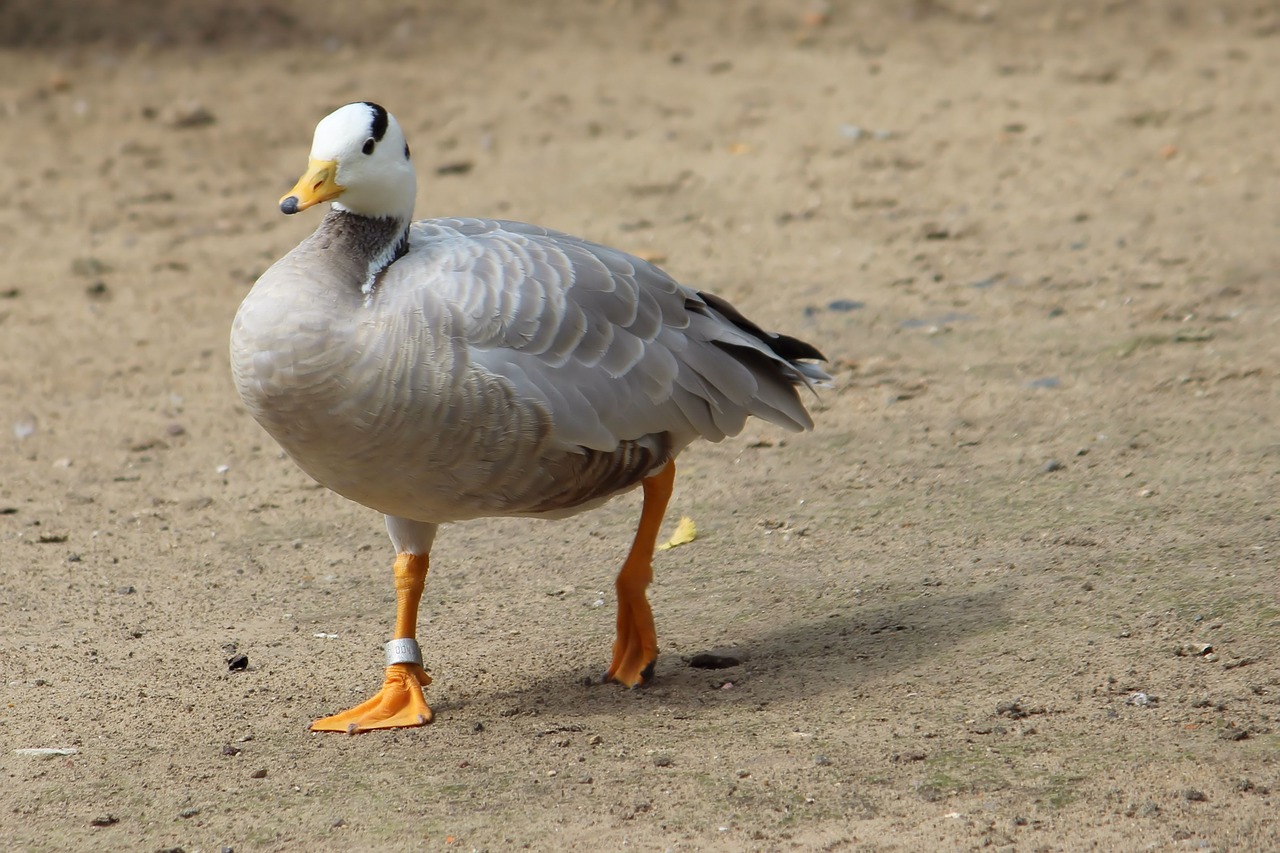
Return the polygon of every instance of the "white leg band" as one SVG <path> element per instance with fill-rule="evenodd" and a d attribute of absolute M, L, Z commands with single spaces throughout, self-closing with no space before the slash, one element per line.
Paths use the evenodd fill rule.
<path fill-rule="evenodd" d="M 385 657 L 387 666 L 404 663 L 413 663 L 420 667 L 424 664 L 419 643 L 414 639 L 400 638 L 389 641 L 385 646 Z"/>

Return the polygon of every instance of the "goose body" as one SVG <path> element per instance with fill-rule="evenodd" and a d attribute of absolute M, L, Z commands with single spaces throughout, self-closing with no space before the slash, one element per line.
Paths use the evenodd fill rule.
<path fill-rule="evenodd" d="M 609 676 L 632 685 L 648 676 L 657 650 L 644 593 L 653 545 L 679 452 L 698 437 L 714 441 L 739 433 L 752 415 L 797 431 L 813 426 L 797 390 L 826 380 L 816 348 L 794 338 L 766 333 L 722 299 L 679 284 L 656 266 L 617 250 L 538 226 L 487 219 L 434 219 L 411 222 L 415 184 L 408 146 L 394 118 L 372 103 L 344 106 L 318 125 L 309 170 L 280 205 L 289 214 L 328 200 L 335 202 L 315 232 L 263 274 L 239 308 L 231 332 L 231 363 L 235 384 L 248 410 L 303 470 L 325 487 L 384 514 L 397 552 L 397 581 L 426 573 L 427 554 L 438 524 L 488 516 L 564 517 L 592 507 L 643 483 L 646 497 L 640 532 L 619 580 L 619 639 Z M 419 694 L 428 680 L 419 658 L 391 661 L 393 644 L 415 642 L 416 597 L 408 614 L 401 602 L 384 690 L 372 702 L 384 706 L 398 689 L 409 705 L 388 716 L 353 709 L 315 726 L 350 731 L 426 722 L 431 716 Z M 629 573 L 644 580 L 638 592 L 623 592 L 623 576 Z M 623 625 L 623 610 L 636 610 L 639 628 Z M 640 632 L 630 652 L 624 633 Z M 391 682 L 407 671 L 408 683 Z"/>

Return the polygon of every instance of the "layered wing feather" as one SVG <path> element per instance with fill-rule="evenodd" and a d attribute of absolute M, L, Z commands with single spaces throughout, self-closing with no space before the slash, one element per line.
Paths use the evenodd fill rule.
<path fill-rule="evenodd" d="M 455 310 L 458 320 L 451 333 L 463 337 L 469 363 L 509 383 L 517 397 L 535 401 L 547 410 L 554 440 L 565 446 L 612 452 L 623 442 L 666 434 L 675 452 L 698 436 L 716 441 L 741 431 L 748 416 L 757 416 L 795 431 L 812 425 L 795 388 L 826 379 L 821 370 L 799 360 L 821 358 L 821 354 L 795 340 L 762 332 L 722 300 L 679 285 L 658 267 L 617 250 L 537 226 L 496 220 L 450 219 L 416 222 L 410 234 L 410 253 L 395 265 Z"/>

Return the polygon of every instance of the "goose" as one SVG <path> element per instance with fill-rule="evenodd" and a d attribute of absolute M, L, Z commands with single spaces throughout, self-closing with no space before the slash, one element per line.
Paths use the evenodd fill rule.
<path fill-rule="evenodd" d="M 418 611 L 438 526 L 483 517 L 563 518 L 595 507 L 638 486 L 643 491 L 640 517 L 629 553 L 616 577 L 616 638 L 604 679 L 632 688 L 651 679 L 659 649 L 648 594 L 656 540 L 673 488 L 676 455 L 697 438 L 718 441 L 740 432 L 751 415 L 797 432 L 814 426 L 799 391 L 830 384 L 819 350 L 797 338 L 766 332 L 720 297 L 679 284 L 658 267 L 620 251 L 554 230 L 512 221 L 473 218 L 413 219 L 417 183 L 409 147 L 398 121 L 380 104 L 357 101 L 331 112 L 315 128 L 307 171 L 278 204 L 288 216 L 331 202 L 316 230 L 257 279 L 235 316 L 229 339 L 234 384 L 247 410 L 306 474 L 328 489 L 383 514 L 394 550 L 395 618 L 382 687 L 370 700 L 310 724 L 313 731 L 357 732 L 428 724 L 434 718 L 423 691 L 430 682 L 417 638 Z"/>

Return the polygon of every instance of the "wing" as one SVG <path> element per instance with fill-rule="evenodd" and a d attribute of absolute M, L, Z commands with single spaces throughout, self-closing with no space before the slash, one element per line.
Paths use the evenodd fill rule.
<path fill-rule="evenodd" d="M 723 301 L 680 285 L 654 265 L 616 250 L 536 226 L 496 220 L 452 219 L 415 222 L 410 235 L 410 255 L 417 275 L 425 269 L 434 295 L 453 306 L 458 321 L 451 332 L 464 338 L 470 364 L 506 381 L 518 397 L 534 400 L 548 411 L 554 440 L 565 446 L 612 452 L 622 443 L 665 434 L 675 452 L 698 436 L 716 441 L 740 431 L 751 414 L 796 430 L 812 426 L 795 388 L 826 375 L 796 359 L 822 356 L 794 339 L 766 334 Z"/>

